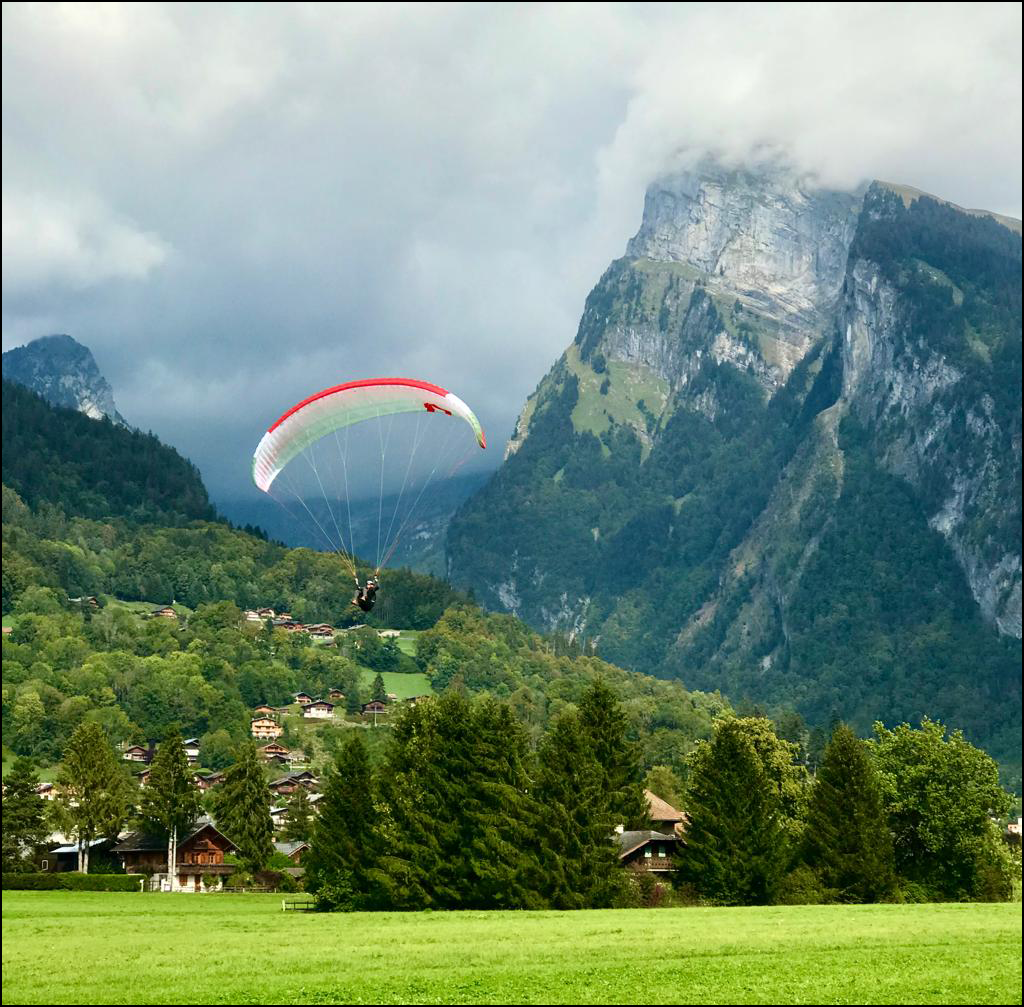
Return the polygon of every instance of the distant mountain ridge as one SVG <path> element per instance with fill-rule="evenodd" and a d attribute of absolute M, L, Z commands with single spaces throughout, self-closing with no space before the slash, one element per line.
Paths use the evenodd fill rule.
<path fill-rule="evenodd" d="M 588 295 L 576 338 L 525 403 L 501 470 L 457 512 L 448 533 L 450 577 L 490 607 L 515 613 L 535 625 L 594 638 L 607 660 L 758 702 L 796 705 L 812 722 L 826 723 L 834 713 L 867 730 L 873 722 L 941 716 L 1016 763 L 1020 759 L 1021 517 L 1021 240 L 1018 228 L 903 187 L 877 183 L 854 192 L 825 191 L 779 164 L 739 169 L 706 162 L 650 186 L 640 230 Z"/>
<path fill-rule="evenodd" d="M 40 395 L 53 405 L 76 410 L 94 419 L 107 418 L 118 425 L 128 425 L 116 408 L 112 388 L 97 366 L 91 350 L 67 334 L 56 334 L 38 338 L 23 346 L 8 351 L 2 354 L 2 377 L 26 387 Z"/>
<path fill-rule="evenodd" d="M 2 481 L 32 508 L 44 504 L 58 505 L 66 514 L 102 520 L 117 517 L 145 523 L 177 524 L 194 520 L 214 520 L 216 516 L 197 468 L 172 448 L 161 443 L 156 436 L 87 416 L 77 410 L 54 406 L 37 393 L 4 378 L 2 400 Z"/>

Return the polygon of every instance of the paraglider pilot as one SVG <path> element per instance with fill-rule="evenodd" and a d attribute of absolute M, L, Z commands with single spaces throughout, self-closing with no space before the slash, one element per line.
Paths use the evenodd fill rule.
<path fill-rule="evenodd" d="M 370 578 L 363 587 L 358 586 L 354 597 L 352 603 L 365 612 L 370 612 L 374 606 L 378 589 L 378 585 L 374 578 Z"/>

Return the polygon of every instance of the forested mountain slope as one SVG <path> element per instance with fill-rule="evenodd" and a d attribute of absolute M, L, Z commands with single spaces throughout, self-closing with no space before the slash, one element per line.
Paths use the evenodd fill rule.
<path fill-rule="evenodd" d="M 43 501 L 63 507 L 69 514 L 94 518 L 120 516 L 134 520 L 172 523 L 183 520 L 214 518 L 214 511 L 196 467 L 157 438 L 102 419 L 92 418 L 74 409 L 54 406 L 26 387 L 4 379 L 2 391 L 2 475 L 4 485 L 13 488 L 29 506 Z"/>
<path fill-rule="evenodd" d="M 859 193 L 823 192 L 781 168 L 736 172 L 710 162 L 650 188 L 641 230 L 588 296 L 577 337 L 526 403 L 502 470 L 455 515 L 448 537 L 450 575 L 489 606 L 513 612 L 537 626 L 581 632 L 611 661 L 763 702 L 793 704 L 814 723 L 839 714 L 864 731 L 876 718 L 890 723 L 927 714 L 945 719 L 1014 764 L 1020 760 L 1021 238 L 998 221 L 877 183 Z"/>
<path fill-rule="evenodd" d="M 360 683 L 362 669 L 387 672 L 422 671 L 437 691 L 452 688 L 508 699 L 524 722 L 539 733 L 596 678 L 611 682 L 628 709 L 632 735 L 641 741 L 647 762 L 681 769 L 696 740 L 709 736 L 714 715 L 729 709 L 720 695 L 689 692 L 678 682 L 660 681 L 611 666 L 559 638 L 545 639 L 511 616 L 487 616 L 442 580 L 400 569 L 383 571 L 379 603 L 368 618 L 351 606 L 351 573 L 335 554 L 285 547 L 219 521 L 192 520 L 173 506 L 175 481 L 185 479 L 184 500 L 207 500 L 196 470 L 157 440 L 53 406 L 14 385 L 10 399 L 4 383 L 4 477 L 31 487 L 33 506 L 3 485 L 3 613 L 11 631 L 3 637 L 3 721 L 5 746 L 47 762 L 57 759 L 74 729 L 86 719 L 99 723 L 114 742 L 158 739 L 172 726 L 204 739 L 204 749 L 229 759 L 231 744 L 248 736 L 251 708 L 259 703 L 287 704 L 299 689 L 321 696 L 335 686 L 358 699 L 369 699 Z M 357 621 L 423 631 L 417 663 L 368 629 L 340 635 L 333 644 L 243 620 L 241 607 L 270 606 L 308 623 L 325 621 L 341 627 Z M 183 619 L 146 618 L 135 601 L 177 605 Z M 101 481 L 82 473 L 86 458 L 107 474 Z M 99 595 L 100 608 L 68 600 Z M 7 445 L 33 445 L 15 460 Z"/>

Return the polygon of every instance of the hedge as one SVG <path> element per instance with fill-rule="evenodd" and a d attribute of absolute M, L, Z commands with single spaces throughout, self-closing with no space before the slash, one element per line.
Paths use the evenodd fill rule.
<path fill-rule="evenodd" d="M 50 890 L 79 891 L 138 892 L 142 887 L 140 883 L 146 877 L 140 874 L 120 875 L 98 874 L 94 875 L 71 872 L 47 873 L 4 873 L 2 875 L 2 889 L 7 890 L 33 890 L 37 891 Z"/>

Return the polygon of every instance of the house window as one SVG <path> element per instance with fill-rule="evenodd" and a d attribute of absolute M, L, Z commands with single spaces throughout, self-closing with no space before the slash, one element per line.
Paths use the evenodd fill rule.
<path fill-rule="evenodd" d="M 660 846 L 658 856 L 663 859 L 666 857 L 666 851 L 664 846 Z"/>
<path fill-rule="evenodd" d="M 650 846 L 645 848 L 644 853 L 645 858 L 648 859 L 652 858 L 652 850 Z"/>
<path fill-rule="evenodd" d="M 41 871 L 46 872 L 49 868 L 49 864 L 48 860 L 44 859 L 41 862 Z"/>

